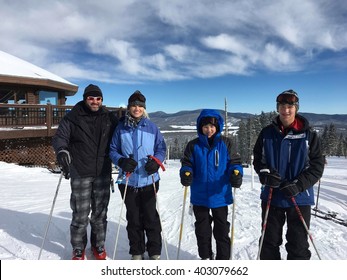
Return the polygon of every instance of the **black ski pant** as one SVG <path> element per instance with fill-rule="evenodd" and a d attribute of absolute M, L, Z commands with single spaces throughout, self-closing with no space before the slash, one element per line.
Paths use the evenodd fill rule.
<path fill-rule="evenodd" d="M 104 246 L 106 237 L 107 221 L 107 213 L 110 196 L 110 177 L 106 176 L 101 176 L 98 177 L 72 178 L 70 183 L 71 185 L 71 189 L 70 206 L 72 210 L 72 219 L 70 227 L 70 236 L 73 249 L 85 249 L 87 242 L 87 227 L 90 220 L 91 229 L 90 241 L 92 247 Z M 88 218 L 91 211 L 90 219 Z"/>
<path fill-rule="evenodd" d="M 307 232 L 294 206 L 289 208 L 281 208 L 273 206 L 270 206 L 264 239 L 260 257 L 263 260 L 281 260 L 280 251 L 280 247 L 282 243 L 283 227 L 287 220 L 287 225 L 286 238 L 287 242 L 285 245 L 288 260 L 309 260 L 311 256 L 311 253 L 309 249 L 308 237 Z M 310 204 L 305 206 L 298 206 L 308 227 L 310 226 L 311 210 Z M 263 201 L 262 204 L 262 224 L 264 220 L 267 202 Z"/>
<path fill-rule="evenodd" d="M 231 243 L 229 235 L 230 224 L 227 219 L 228 213 L 228 207 L 226 206 L 218 208 L 213 208 L 211 209 L 203 206 L 199 206 L 193 205 L 193 209 L 196 221 L 195 224 L 195 232 L 197 240 L 198 250 L 199 255 L 201 259 L 213 258 L 212 245 L 212 232 L 216 242 L 216 260 L 230 260 L 230 249 Z M 209 214 L 211 210 L 212 215 Z M 213 223 L 213 230 L 212 227 L 212 221 Z"/>
<path fill-rule="evenodd" d="M 127 223 L 127 230 L 130 248 L 128 252 L 132 255 L 143 255 L 147 248 L 148 256 L 160 255 L 162 247 L 161 226 L 159 216 L 156 207 L 156 198 L 153 185 L 149 185 L 141 188 L 135 188 L 131 186 L 128 186 L 125 198 L 125 203 L 127 211 L 126 215 Z M 119 189 L 123 198 L 124 195 L 125 184 L 119 184 Z M 157 191 L 159 188 L 159 181 L 155 183 Z M 147 237 L 147 241 L 146 243 L 145 237 Z"/>

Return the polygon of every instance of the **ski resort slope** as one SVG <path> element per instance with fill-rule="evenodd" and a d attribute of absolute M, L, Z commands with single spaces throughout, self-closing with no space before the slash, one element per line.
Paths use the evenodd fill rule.
<path fill-rule="evenodd" d="M 60 174 L 54 174 L 44 168 L 28 168 L 11 164 L 0 162 L 1 177 L 0 182 L 0 260 L 36 260 L 39 254 Z M 260 206 L 260 185 L 255 174 L 253 187 L 251 168 L 245 168 L 245 174 L 242 187 L 236 192 L 236 203 L 233 260 L 255 260 L 258 252 L 258 242 L 261 231 Z M 180 160 L 168 160 L 165 164 L 166 172 L 160 171 L 161 178 L 158 196 L 158 203 L 163 229 L 163 235 L 166 242 L 163 242 L 162 259 L 176 260 L 182 212 L 184 188 L 180 184 L 179 175 Z M 69 203 L 70 191 L 69 181 L 63 179 L 60 187 L 47 236 L 41 256 L 42 260 L 70 260 L 72 250 L 69 239 L 69 229 L 71 214 Z M 327 164 L 321 181 L 318 204 L 318 209 L 325 212 L 336 212 L 336 218 L 347 221 L 347 158 L 327 158 Z M 347 227 L 331 221 L 313 216 L 310 229 L 317 249 L 323 260 L 347 260 Z M 111 259 L 114 253 L 119 219 L 121 222 L 115 259 L 122 260 L 130 259 L 128 252 L 128 241 L 126 232 L 125 207 L 120 215 L 122 201 L 117 186 L 109 204 L 106 250 Z M 181 247 L 179 256 L 181 260 L 199 260 L 194 229 L 194 217 L 189 214 L 189 189 L 184 220 Z M 318 260 L 317 255 L 311 244 L 312 260 Z M 90 244 L 87 248 L 87 257 L 91 259 Z M 282 258 L 286 259 L 286 255 L 283 244 L 282 249 Z M 315 185 L 316 197 L 319 183 Z M 231 206 L 229 219 L 231 223 Z"/>

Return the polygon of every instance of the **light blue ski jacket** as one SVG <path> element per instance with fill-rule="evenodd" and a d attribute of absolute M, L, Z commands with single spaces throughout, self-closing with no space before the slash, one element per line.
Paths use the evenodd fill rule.
<path fill-rule="evenodd" d="M 153 184 L 152 175 L 149 176 L 145 170 L 144 166 L 148 160 L 148 155 L 154 156 L 162 162 L 165 160 L 166 152 L 166 145 L 164 139 L 157 126 L 147 118 L 142 118 L 136 127 L 128 126 L 122 118 L 114 133 L 110 145 L 110 157 L 113 163 L 117 165 L 120 158 L 124 157 L 128 158 L 133 154 L 133 158 L 138 164 L 134 172 L 129 178 L 128 185 L 138 188 L 144 187 Z M 156 183 L 160 178 L 158 172 L 153 174 Z M 125 184 L 125 177 L 121 183 Z M 120 174 L 124 173 L 120 168 Z"/>

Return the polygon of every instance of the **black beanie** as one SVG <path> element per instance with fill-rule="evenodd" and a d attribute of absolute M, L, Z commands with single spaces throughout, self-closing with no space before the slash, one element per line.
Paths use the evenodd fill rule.
<path fill-rule="evenodd" d="M 84 91 L 83 98 L 85 101 L 88 96 L 98 97 L 102 97 L 103 99 L 103 95 L 102 92 L 98 86 L 91 84 L 89 84 L 85 89 Z"/>
<path fill-rule="evenodd" d="M 146 99 L 144 95 L 138 90 L 137 90 L 129 97 L 128 102 L 128 109 L 131 106 L 141 106 L 145 108 L 146 110 Z"/>

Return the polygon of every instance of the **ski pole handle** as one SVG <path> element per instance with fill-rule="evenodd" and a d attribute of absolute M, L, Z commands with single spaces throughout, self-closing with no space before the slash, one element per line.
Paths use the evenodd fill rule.
<path fill-rule="evenodd" d="M 147 155 L 148 159 L 153 160 L 161 167 L 162 171 L 165 171 L 166 170 L 162 162 L 157 158 L 151 155 Z"/>
<path fill-rule="evenodd" d="M 183 174 L 186 174 L 184 175 L 188 177 L 189 175 L 190 177 L 191 172 L 187 171 Z M 188 186 L 184 186 L 185 188 L 189 187 L 189 184 Z"/>
<path fill-rule="evenodd" d="M 240 173 L 239 170 L 235 169 L 234 168 L 234 173 L 236 176 Z"/>

